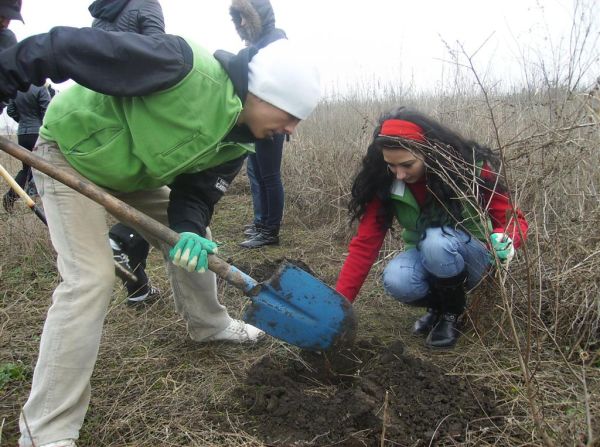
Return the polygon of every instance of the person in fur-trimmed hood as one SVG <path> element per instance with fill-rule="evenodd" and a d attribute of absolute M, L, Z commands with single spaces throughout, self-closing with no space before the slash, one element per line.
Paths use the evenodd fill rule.
<path fill-rule="evenodd" d="M 256 248 L 268 245 L 275 245 L 279 243 L 279 230 L 283 214 L 284 202 L 284 191 L 280 173 L 284 138 L 284 135 L 276 135 L 271 138 L 255 142 L 255 153 L 248 156 L 247 163 L 247 173 L 250 183 L 252 196 L 254 220 L 244 228 L 244 234 L 249 238 L 240 244 L 243 248 Z M 269 0 L 232 0 L 230 13 L 237 32 L 248 47 L 262 48 L 277 40 L 287 38 L 284 31 L 275 27 L 275 15 Z"/>
<path fill-rule="evenodd" d="M 271 4 L 269 0 L 232 0 L 230 11 L 230 15 L 238 33 L 243 40 L 249 45 L 261 48 L 276 40 L 287 37 L 284 31 L 275 27 L 275 15 Z"/>

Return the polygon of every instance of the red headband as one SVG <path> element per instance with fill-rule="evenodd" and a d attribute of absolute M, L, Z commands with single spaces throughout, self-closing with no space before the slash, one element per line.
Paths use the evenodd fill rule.
<path fill-rule="evenodd" d="M 384 137 L 399 137 L 422 142 L 426 141 L 423 130 L 421 127 L 416 124 L 409 121 L 394 119 L 390 119 L 383 122 L 379 136 Z"/>

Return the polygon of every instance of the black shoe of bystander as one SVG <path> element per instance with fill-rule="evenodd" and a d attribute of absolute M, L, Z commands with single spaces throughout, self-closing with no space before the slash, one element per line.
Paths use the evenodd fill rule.
<path fill-rule="evenodd" d="M 257 233 L 249 238 L 249 239 L 241 243 L 240 246 L 244 248 L 257 248 L 269 245 L 279 245 L 279 228 L 267 228 L 262 226 L 257 228 Z"/>

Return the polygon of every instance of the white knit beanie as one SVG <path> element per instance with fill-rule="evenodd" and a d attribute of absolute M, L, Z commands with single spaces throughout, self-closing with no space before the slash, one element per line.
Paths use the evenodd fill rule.
<path fill-rule="evenodd" d="M 286 39 L 279 39 L 262 48 L 258 52 L 251 60 L 249 64 L 248 90 L 257 97 L 287 112 L 297 118 L 302 119 L 307 118 L 317 105 L 321 95 L 319 74 L 315 65 L 295 46 Z"/>

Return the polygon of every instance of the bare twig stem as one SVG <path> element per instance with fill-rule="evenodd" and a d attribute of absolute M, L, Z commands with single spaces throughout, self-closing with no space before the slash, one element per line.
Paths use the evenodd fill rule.
<path fill-rule="evenodd" d="M 388 414 L 389 392 L 387 389 L 385 393 L 384 404 L 382 422 L 382 432 L 380 442 L 380 447 L 384 447 L 385 443 L 386 430 L 387 424 Z"/>
<path fill-rule="evenodd" d="M 507 318 L 515 345 L 517 349 L 519 363 L 527 393 L 527 397 L 535 427 L 547 447 L 554 447 L 555 443 L 546 432 L 543 415 L 536 400 L 536 392 L 533 385 L 533 379 L 534 375 L 528 367 L 531 353 L 532 323 L 532 280 L 529 267 L 527 269 L 527 334 L 526 345 L 524 350 L 521 346 L 520 340 L 512 312 L 507 312 Z M 506 181 L 508 191 L 511 191 L 509 179 L 506 173 L 506 161 L 504 155 L 504 148 L 500 137 L 499 128 L 489 96 L 488 91 L 480 77 L 473 63 L 473 56 L 468 54 L 462 45 L 460 45 L 462 53 L 468 61 L 468 65 L 484 97 L 493 129 L 496 142 L 500 154 L 501 164 L 501 172 Z M 510 301 L 505 287 L 501 287 L 500 292 L 506 309 L 510 309 Z M 500 284 L 504 284 L 506 273 L 498 268 L 497 272 Z M 524 252 L 527 267 L 532 265 L 525 246 Z M 517 219 L 516 210 L 512 210 L 512 218 Z"/>

